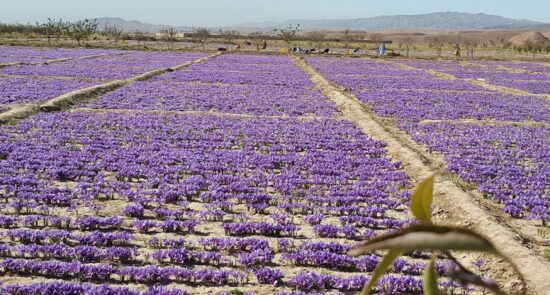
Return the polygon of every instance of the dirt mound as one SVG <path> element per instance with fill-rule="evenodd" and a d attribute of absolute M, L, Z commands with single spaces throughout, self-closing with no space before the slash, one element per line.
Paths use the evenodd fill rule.
<path fill-rule="evenodd" d="M 534 43 L 543 43 L 550 42 L 550 39 L 548 38 L 544 35 L 539 32 L 531 31 L 533 32 L 527 32 L 516 35 L 508 40 L 514 44 L 522 44 L 528 41 L 530 41 Z"/>

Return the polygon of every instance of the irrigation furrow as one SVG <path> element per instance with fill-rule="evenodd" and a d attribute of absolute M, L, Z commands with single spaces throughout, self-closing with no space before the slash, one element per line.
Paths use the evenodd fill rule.
<path fill-rule="evenodd" d="M 172 114 L 203 115 L 207 115 L 225 117 L 250 118 L 282 119 L 312 120 L 336 120 L 344 118 L 338 117 L 310 116 L 298 116 L 276 115 L 258 115 L 248 114 L 232 113 L 212 111 L 185 111 L 163 110 L 153 110 L 131 109 L 118 109 L 100 108 L 102 109 L 94 108 L 74 108 L 69 111 L 76 112 L 82 112 L 105 113 L 121 113 L 128 114 L 137 113 L 160 114 Z"/>
<path fill-rule="evenodd" d="M 463 124 L 468 124 L 487 125 L 500 126 L 504 125 L 517 126 L 527 126 L 546 127 L 550 127 L 550 122 L 522 121 L 508 121 L 486 120 L 469 119 L 449 120 L 435 120 L 431 119 L 429 120 L 423 120 L 418 123 L 421 124 L 440 123 Z"/>
<path fill-rule="evenodd" d="M 491 208 L 490 202 L 483 200 L 478 193 L 468 191 L 461 185 L 459 180 L 448 173 L 443 173 L 436 181 L 435 187 L 436 193 L 434 204 L 437 209 L 438 217 L 447 223 L 457 224 L 471 228 L 490 238 L 502 251 L 518 264 L 520 269 L 528 280 L 530 294 L 543 294 L 550 289 L 550 282 L 546 276 L 550 271 L 550 264 L 529 247 L 529 237 L 524 236 L 518 228 L 508 223 L 509 219 L 497 210 Z M 310 75 L 313 82 L 324 91 L 325 95 L 333 101 L 346 118 L 354 122 L 358 127 L 372 138 L 386 143 L 389 156 L 402 163 L 406 172 L 414 179 L 419 180 L 424 179 L 445 167 L 444 161 L 438 156 L 427 152 L 425 148 L 415 142 L 394 126 L 382 123 L 383 119 L 377 116 L 355 97 L 332 84 L 302 59 L 294 57 L 295 63 Z M 504 270 L 505 266 L 498 266 Z"/>

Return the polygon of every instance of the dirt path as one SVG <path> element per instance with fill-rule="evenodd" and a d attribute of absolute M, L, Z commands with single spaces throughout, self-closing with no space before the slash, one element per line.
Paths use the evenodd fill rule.
<path fill-rule="evenodd" d="M 227 117 L 248 118 L 256 118 L 279 119 L 286 119 L 309 120 L 324 120 L 345 119 L 340 117 L 309 116 L 299 116 L 277 115 L 258 115 L 246 114 L 232 113 L 212 111 L 184 111 L 162 110 L 157 109 L 151 110 L 129 109 L 108 109 L 86 108 L 74 108 L 69 111 L 74 112 L 84 112 L 103 113 L 107 113 L 111 112 L 128 114 L 137 113 L 162 114 L 167 114 L 202 115 L 223 116 Z"/>
<path fill-rule="evenodd" d="M 535 96 L 543 99 L 550 100 L 550 94 L 536 94 L 522 90 L 517 89 L 508 87 L 491 84 L 484 81 L 472 79 L 462 79 L 472 84 L 477 85 L 486 89 L 500 92 L 506 94 L 510 94 L 524 96 Z"/>
<path fill-rule="evenodd" d="M 464 124 L 488 125 L 497 126 L 503 126 L 507 125 L 512 126 L 523 126 L 546 127 L 550 127 L 550 122 L 522 121 L 506 121 L 488 120 L 466 119 L 461 119 L 459 120 L 423 120 L 418 123 L 420 124 L 441 123 Z"/>
<path fill-rule="evenodd" d="M 550 281 L 548 277 L 550 270 L 550 263 L 538 255 L 535 250 L 531 249 L 529 243 L 525 241 L 525 237 L 520 236 L 518 230 L 502 221 L 508 218 L 496 210 L 486 207 L 486 202 L 482 202 L 470 192 L 466 191 L 447 173 L 443 173 L 443 175 L 437 178 L 435 186 L 436 194 L 434 205 L 437 215 L 448 223 L 456 224 L 469 227 L 483 234 L 491 240 L 507 255 L 516 262 L 528 281 L 530 294 L 544 295 L 550 288 Z M 414 142 L 395 127 L 381 124 L 382 120 L 353 96 L 327 81 L 323 76 L 318 73 L 302 59 L 294 57 L 295 63 L 311 76 L 312 81 L 333 101 L 344 116 L 353 122 L 373 139 L 384 141 L 387 145 L 388 153 L 390 157 L 401 162 L 406 172 L 417 181 L 428 177 L 445 166 L 443 160 L 439 157 L 426 151 L 423 147 Z M 501 279 L 508 280 L 508 269 L 502 265 L 498 265 Z"/>

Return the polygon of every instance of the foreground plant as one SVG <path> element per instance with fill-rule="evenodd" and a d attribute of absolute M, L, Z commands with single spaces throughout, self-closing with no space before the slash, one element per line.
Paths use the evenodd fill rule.
<path fill-rule="evenodd" d="M 348 251 L 348 255 L 359 256 L 377 250 L 388 250 L 388 252 L 380 262 L 374 271 L 372 276 L 363 289 L 361 294 L 369 294 L 383 274 L 389 269 L 395 259 L 407 252 L 425 250 L 432 251 L 432 258 L 425 268 L 423 276 L 423 290 L 425 295 L 441 294 L 438 285 L 438 278 L 434 262 L 439 258 L 445 258 L 451 260 L 456 266 L 447 271 L 447 275 L 453 280 L 464 285 L 470 284 L 490 290 L 497 294 L 507 294 L 496 283 L 483 279 L 460 264 L 449 251 L 485 252 L 501 257 L 510 264 L 522 282 L 522 287 L 518 294 L 526 294 L 526 283 L 521 273 L 515 264 L 495 247 L 489 240 L 477 233 L 467 229 L 433 224 L 431 220 L 431 207 L 433 196 L 433 185 L 435 176 L 431 176 L 420 184 L 412 196 L 410 208 L 412 213 L 418 221 L 418 224 L 394 232 L 370 239 Z"/>

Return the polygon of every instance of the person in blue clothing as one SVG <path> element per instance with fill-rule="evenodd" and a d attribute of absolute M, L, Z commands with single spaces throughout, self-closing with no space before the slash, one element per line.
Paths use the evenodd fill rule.
<path fill-rule="evenodd" d="M 380 56 L 384 56 L 385 54 L 386 49 L 385 47 L 385 43 L 381 43 L 379 46 L 379 54 Z"/>

